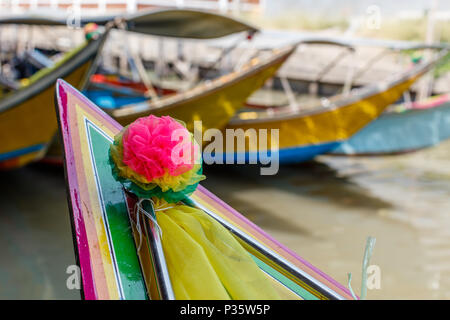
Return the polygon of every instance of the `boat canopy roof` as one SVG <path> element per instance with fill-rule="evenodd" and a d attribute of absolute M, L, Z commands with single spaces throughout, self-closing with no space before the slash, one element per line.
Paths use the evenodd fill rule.
<path fill-rule="evenodd" d="M 248 111 L 239 113 L 229 122 L 233 125 L 238 125 L 243 123 L 272 122 L 293 119 L 315 114 L 329 112 L 336 109 L 353 105 L 378 94 L 388 95 L 392 92 L 398 89 L 399 86 L 407 83 L 416 81 L 421 76 L 430 70 L 435 64 L 439 62 L 448 54 L 448 50 L 442 50 L 439 54 L 428 61 L 419 64 L 414 67 L 392 77 L 381 82 L 368 85 L 351 91 L 351 94 L 339 94 L 328 98 L 322 99 L 320 103 L 315 107 L 304 110 L 294 109 L 290 107 L 282 107 L 275 109 L 268 109 L 260 111 Z"/>
<path fill-rule="evenodd" d="M 330 39 L 332 38 L 309 37 L 311 38 L 300 39 L 298 43 L 299 45 L 304 44 L 309 44 L 326 45 L 330 45 L 348 48 L 349 50 L 354 51 L 355 49 L 351 43 L 342 40 Z"/>
<path fill-rule="evenodd" d="M 450 49 L 450 45 L 443 43 L 441 44 L 437 43 L 433 44 L 419 43 L 415 43 L 410 45 L 406 44 L 407 45 L 401 45 L 391 46 L 390 49 L 395 50 L 403 51 L 408 50 L 423 50 L 427 49 L 436 50 Z"/>
<path fill-rule="evenodd" d="M 159 36 L 182 38 L 201 39 L 212 39 L 244 31 L 255 32 L 259 30 L 248 24 L 226 16 L 197 10 L 174 9 L 143 11 L 132 15 L 128 14 L 124 15 L 92 17 L 82 17 L 79 24 L 84 25 L 91 22 L 101 25 L 103 25 L 118 18 L 124 20 L 129 31 Z M 55 14 L 50 15 L 36 14 L 5 17 L 0 18 L 0 24 L 18 24 L 48 26 L 62 26 L 67 25 L 67 19 Z"/>

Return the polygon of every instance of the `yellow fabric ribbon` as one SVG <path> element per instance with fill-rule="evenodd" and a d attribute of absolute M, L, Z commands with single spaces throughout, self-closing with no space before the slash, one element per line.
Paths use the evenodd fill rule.
<path fill-rule="evenodd" d="M 248 253 L 231 233 L 214 219 L 201 210 L 184 205 L 177 204 L 166 210 L 155 210 L 158 224 L 162 231 L 162 244 L 172 284 L 176 299 L 240 299 L 244 300 L 257 299 L 281 299 L 269 280 L 259 268 Z M 167 206 L 165 200 L 153 199 L 155 203 L 155 209 Z"/>

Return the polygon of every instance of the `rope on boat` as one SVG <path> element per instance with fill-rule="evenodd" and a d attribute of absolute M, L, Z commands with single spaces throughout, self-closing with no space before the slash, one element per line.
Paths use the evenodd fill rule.
<path fill-rule="evenodd" d="M 139 242 L 138 251 L 140 250 L 142 242 L 142 230 L 140 220 L 141 213 L 142 214 L 146 217 L 151 220 L 157 229 L 160 236 L 161 238 L 162 236 L 162 231 L 160 227 L 157 222 L 156 217 L 144 209 L 142 203 L 145 201 L 149 201 L 153 212 L 168 210 L 174 207 L 168 207 L 156 208 L 155 210 L 155 205 L 152 199 L 148 198 L 142 198 L 135 204 L 136 220 L 136 228 L 138 232 L 139 236 Z"/>

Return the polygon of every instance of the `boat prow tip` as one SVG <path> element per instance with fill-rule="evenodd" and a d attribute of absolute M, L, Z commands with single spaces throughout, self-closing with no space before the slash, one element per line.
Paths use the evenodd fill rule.
<path fill-rule="evenodd" d="M 56 81 L 56 86 L 57 92 L 63 88 L 72 87 L 68 82 L 61 78 L 58 78 Z"/>

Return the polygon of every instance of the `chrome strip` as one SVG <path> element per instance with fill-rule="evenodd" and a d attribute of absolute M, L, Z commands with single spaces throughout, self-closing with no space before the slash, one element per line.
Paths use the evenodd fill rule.
<path fill-rule="evenodd" d="M 258 242 L 257 242 L 243 231 L 236 228 L 228 222 L 216 214 L 212 212 L 196 201 L 191 198 L 188 199 L 198 208 L 202 210 L 215 219 L 234 234 L 261 253 L 283 267 L 287 271 L 291 273 L 327 297 L 331 299 L 344 300 L 345 298 L 314 278 L 310 275 L 288 261 L 275 252 Z"/>

